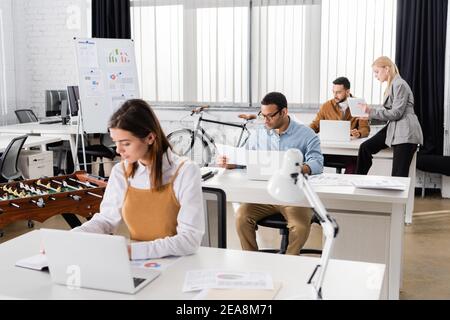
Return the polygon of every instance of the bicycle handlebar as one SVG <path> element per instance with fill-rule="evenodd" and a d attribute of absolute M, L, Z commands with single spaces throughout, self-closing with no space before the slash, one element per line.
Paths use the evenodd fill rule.
<path fill-rule="evenodd" d="M 191 113 L 191 116 L 195 114 L 201 113 L 204 110 L 209 108 L 209 107 L 207 104 L 206 106 L 202 106 L 194 108 Z"/>
<path fill-rule="evenodd" d="M 256 115 L 252 114 L 239 114 L 238 116 L 239 118 L 247 120 L 247 121 L 256 119 L 257 117 Z"/>
<path fill-rule="evenodd" d="M 213 123 L 225 125 L 228 125 L 242 128 L 242 126 L 246 127 L 245 126 L 248 122 L 257 118 L 257 115 L 253 114 L 239 114 L 238 117 L 242 119 L 246 120 L 244 124 L 237 124 L 224 122 L 220 121 L 205 119 L 200 118 L 202 119 L 200 121 L 210 122 Z M 190 115 L 191 116 L 202 113 L 204 110 L 210 108 L 209 104 L 204 106 L 194 107 L 191 112 Z"/>

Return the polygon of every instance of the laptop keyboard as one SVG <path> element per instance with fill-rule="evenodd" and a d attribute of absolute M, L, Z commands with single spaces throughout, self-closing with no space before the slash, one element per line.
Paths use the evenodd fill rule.
<path fill-rule="evenodd" d="M 143 278 L 134 278 L 136 277 L 133 278 L 134 284 L 135 289 L 138 286 L 147 279 Z"/>

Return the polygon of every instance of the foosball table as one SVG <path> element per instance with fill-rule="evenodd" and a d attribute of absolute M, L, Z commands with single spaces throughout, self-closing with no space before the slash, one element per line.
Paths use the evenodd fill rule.
<path fill-rule="evenodd" d="M 78 171 L 70 175 L 58 176 L 39 179 L 16 181 L 4 184 L 0 184 L 0 237 L 3 236 L 3 228 L 14 221 L 21 220 L 29 221 L 29 227 L 33 226 L 32 221 L 44 222 L 47 219 L 55 215 L 62 214 L 64 218 L 72 228 L 81 224 L 75 214 L 82 216 L 88 219 L 92 217 L 99 209 L 107 183 L 106 179 L 94 176 L 82 171 Z"/>

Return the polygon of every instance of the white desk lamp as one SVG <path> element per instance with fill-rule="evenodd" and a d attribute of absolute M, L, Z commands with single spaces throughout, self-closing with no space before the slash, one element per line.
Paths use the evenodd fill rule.
<path fill-rule="evenodd" d="M 323 229 L 323 233 L 326 239 L 322 252 L 320 263 L 317 265 L 307 283 L 312 286 L 314 299 L 322 299 L 322 285 L 329 260 L 334 240 L 338 232 L 338 226 L 334 218 L 328 215 L 326 210 L 320 199 L 312 188 L 308 181 L 308 176 L 301 173 L 303 161 L 303 154 L 297 149 L 289 149 L 285 154 L 282 166 L 271 178 L 268 185 L 268 191 L 271 196 L 280 201 L 291 203 L 297 203 L 306 197 L 313 210 L 318 217 L 321 225 Z"/>

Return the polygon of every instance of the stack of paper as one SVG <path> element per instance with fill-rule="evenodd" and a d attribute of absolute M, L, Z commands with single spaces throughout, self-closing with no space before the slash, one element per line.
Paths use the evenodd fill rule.
<path fill-rule="evenodd" d="M 376 189 L 395 190 L 399 190 L 401 191 L 406 190 L 406 185 L 397 180 L 385 179 L 361 179 L 363 180 L 352 181 L 353 185 L 357 188 L 368 189 Z"/>
<path fill-rule="evenodd" d="M 209 270 L 194 270 L 187 272 L 183 288 L 183 292 L 202 290 L 194 299 L 226 299 L 272 299 L 281 287 L 280 282 L 274 286 L 271 275 L 266 272 L 251 272 L 231 271 Z"/>
<path fill-rule="evenodd" d="M 48 270 L 48 260 L 45 254 L 38 254 L 30 257 L 24 258 L 20 260 L 17 261 L 15 265 L 19 267 L 27 268 L 35 270 Z"/>
<path fill-rule="evenodd" d="M 276 296 L 279 291 L 281 287 L 281 282 L 275 282 L 273 290 L 247 289 L 217 289 L 211 288 L 202 290 L 201 292 L 194 297 L 194 300 L 272 300 Z"/>
<path fill-rule="evenodd" d="M 265 272 L 249 272 L 231 271 L 209 270 L 193 270 L 187 272 L 184 283 L 183 290 L 185 292 L 200 290 L 207 288 L 215 288 L 220 289 L 229 288 L 252 289 L 273 289 L 273 284 L 271 275 Z"/>

